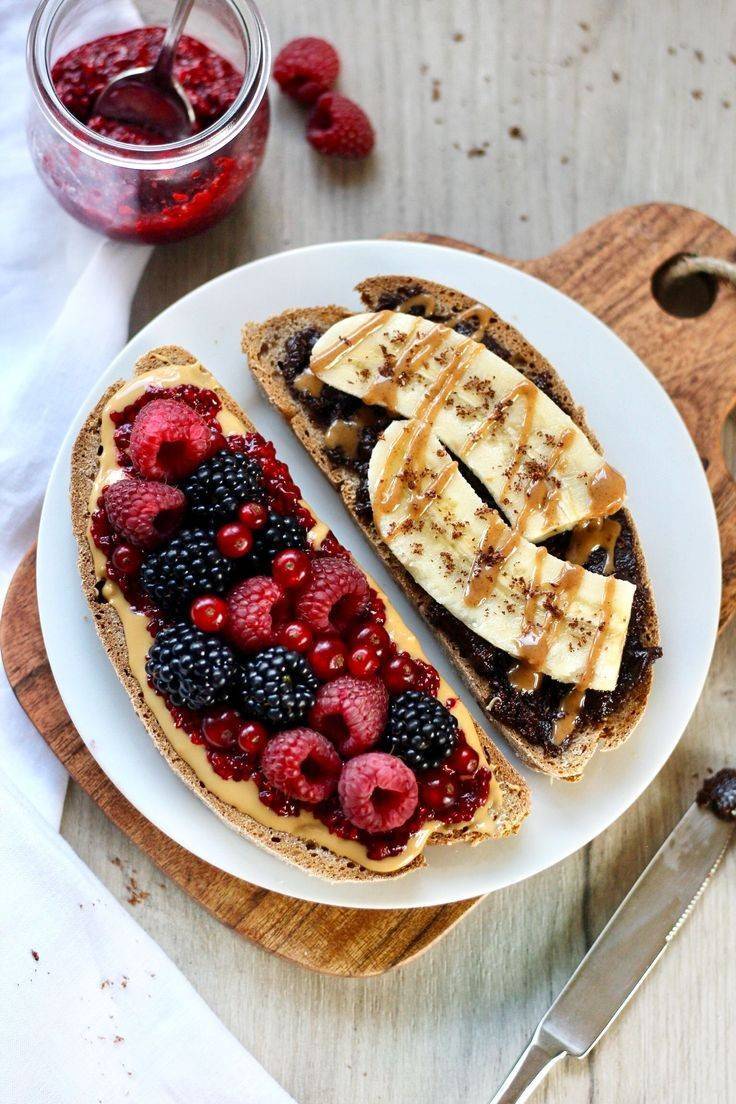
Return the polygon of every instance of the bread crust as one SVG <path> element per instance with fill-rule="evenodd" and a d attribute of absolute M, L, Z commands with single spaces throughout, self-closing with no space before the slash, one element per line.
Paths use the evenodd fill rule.
<path fill-rule="evenodd" d="M 278 356 L 288 335 L 306 327 L 327 328 L 352 312 L 336 306 L 290 310 L 263 323 L 247 323 L 243 330 L 243 347 L 254 375 L 270 401 L 279 409 L 314 460 L 340 493 L 349 511 L 408 597 L 428 623 L 495 727 L 500 731 L 523 762 L 534 769 L 566 781 L 578 781 L 595 749 L 612 750 L 628 738 L 643 715 L 652 685 L 652 665 L 615 712 L 600 725 L 581 728 L 562 752 L 553 752 L 542 745 L 532 744 L 493 714 L 493 690 L 489 680 L 481 674 L 450 636 L 429 617 L 430 599 L 390 551 L 370 520 L 366 520 L 355 507 L 359 478 L 353 470 L 339 463 L 326 449 L 322 428 L 294 398 L 278 365 Z M 598 450 L 601 446 L 587 423 L 583 411 L 551 364 L 512 326 L 493 313 L 483 330 L 511 352 L 513 366 L 536 383 L 543 383 L 544 389 L 583 431 Z M 449 316 L 478 304 L 475 299 L 431 281 L 408 276 L 379 276 L 362 281 L 356 288 L 368 310 L 380 309 L 383 299 L 397 296 L 404 289 L 434 295 L 438 311 Z M 630 513 L 626 510 L 639 576 L 648 596 L 643 619 L 643 642 L 654 648 L 659 644 L 658 622 L 642 548 Z"/>
<path fill-rule="evenodd" d="M 140 685 L 130 669 L 123 627 L 115 608 L 99 596 L 93 560 L 88 541 L 89 501 L 99 464 L 101 418 L 104 407 L 124 381 L 118 381 L 105 392 L 89 415 L 78 435 L 72 450 L 70 488 L 72 524 L 78 547 L 78 565 L 84 594 L 90 608 L 98 634 L 107 654 L 139 717 L 161 755 L 180 778 L 216 815 L 241 835 L 300 869 L 329 881 L 367 881 L 398 877 L 426 864 L 422 853 L 405 867 L 395 871 L 371 871 L 317 844 L 263 825 L 249 815 L 234 808 L 206 789 L 193 770 L 177 753 L 145 701 Z M 498 822 L 500 836 L 516 833 L 529 809 L 529 788 L 481 731 L 476 729 L 503 793 L 504 801 Z M 198 362 L 194 356 L 178 346 L 162 346 L 152 350 L 136 362 L 133 371 L 134 376 L 168 365 L 186 365 Z M 216 389 L 223 406 L 241 420 L 248 431 L 254 430 L 252 423 L 225 390 L 218 385 Z M 472 842 L 493 837 L 460 829 L 450 836 L 438 838 L 431 843 L 451 843 L 461 840 Z"/>

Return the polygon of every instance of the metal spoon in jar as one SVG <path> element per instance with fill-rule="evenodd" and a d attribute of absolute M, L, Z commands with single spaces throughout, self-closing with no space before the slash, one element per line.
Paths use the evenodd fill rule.
<path fill-rule="evenodd" d="M 161 135 L 163 142 L 175 141 L 192 134 L 195 126 L 195 115 L 191 104 L 180 84 L 173 75 L 173 65 L 177 47 L 194 0 L 178 0 L 158 54 L 153 66 L 127 69 L 111 80 L 97 97 L 93 111 L 106 117 L 155 131 Z"/>

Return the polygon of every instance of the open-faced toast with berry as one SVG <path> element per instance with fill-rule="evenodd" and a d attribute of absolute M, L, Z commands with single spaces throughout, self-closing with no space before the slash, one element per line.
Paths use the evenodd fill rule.
<path fill-rule="evenodd" d="M 194 792 L 239 833 L 305 870 L 331 880 L 376 879 L 399 875 L 423 864 L 426 843 L 477 842 L 516 833 L 529 809 L 528 789 L 433 668 L 395 610 L 303 501 L 288 471 L 229 396 L 193 356 L 179 347 L 156 348 L 136 363 L 132 380 L 109 387 L 89 416 L 73 448 L 71 490 L 73 523 L 83 586 L 102 643 L 137 712 L 164 758 Z"/>
<path fill-rule="evenodd" d="M 536 769 L 565 780 L 578 780 L 597 747 L 612 749 L 628 737 L 644 712 L 652 682 L 653 662 L 660 654 L 658 625 L 646 564 L 631 514 L 625 506 L 626 482 L 610 465 L 563 381 L 546 359 L 494 311 L 455 290 L 415 277 L 386 276 L 367 279 L 357 286 L 366 310 L 357 315 L 337 306 L 295 309 L 243 328 L 243 347 L 255 377 L 331 482 L 400 585 L 433 628 L 475 696 L 521 757 Z"/>

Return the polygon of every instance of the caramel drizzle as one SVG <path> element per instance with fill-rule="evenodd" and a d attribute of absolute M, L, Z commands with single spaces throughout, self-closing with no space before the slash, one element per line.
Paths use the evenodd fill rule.
<path fill-rule="evenodd" d="M 311 371 L 316 375 L 333 367 L 346 352 L 353 350 L 374 333 L 386 325 L 389 321 L 393 312 L 387 310 L 382 311 L 363 322 L 349 337 L 340 336 L 318 356 L 312 359 L 310 365 Z"/>
<path fill-rule="evenodd" d="M 493 313 L 489 308 L 477 303 L 458 313 L 450 318 L 446 324 L 452 328 L 456 327 L 458 323 L 473 318 L 477 319 L 477 327 L 470 336 L 471 339 L 477 341 L 482 337 L 488 324 L 493 317 Z"/>
<path fill-rule="evenodd" d="M 320 396 L 324 387 L 324 383 L 312 372 L 310 368 L 307 368 L 294 379 L 293 384 L 294 388 L 301 393 L 310 395 L 315 398 Z"/>
<path fill-rule="evenodd" d="M 570 562 L 575 564 L 584 565 L 595 550 L 604 549 L 606 554 L 603 574 L 607 576 L 611 575 L 615 568 L 615 550 L 617 541 L 621 531 L 621 525 L 612 518 L 608 517 L 592 518 L 573 529 L 566 553 L 566 559 Z"/>
<path fill-rule="evenodd" d="M 520 542 L 521 534 L 517 528 L 512 529 L 508 527 L 494 510 L 491 514 L 474 559 L 465 588 L 464 601 L 467 606 L 475 607 L 490 596 L 494 589 L 501 569 Z"/>
<path fill-rule="evenodd" d="M 532 664 L 525 660 L 521 660 L 510 668 L 507 675 L 509 683 L 516 689 L 523 693 L 532 693 L 536 691 L 542 680 L 542 673 L 534 668 Z"/>
<path fill-rule="evenodd" d="M 414 419 L 408 429 L 398 435 L 387 456 L 383 472 L 379 481 L 374 502 L 374 514 L 377 518 L 395 511 L 401 500 L 407 460 L 411 457 L 417 469 L 439 411 L 474 357 L 481 351 L 481 347 L 467 338 L 453 350 L 447 364 L 441 371 L 419 405 Z M 417 355 L 423 359 L 430 355 L 435 346 L 425 339 L 420 340 L 412 361 L 415 366 L 419 363 Z M 440 330 L 440 340 L 445 337 Z M 419 354 L 419 345 L 423 350 Z"/>
<path fill-rule="evenodd" d="M 477 319 L 478 324 L 474 332 L 470 336 L 471 340 L 478 341 L 483 334 L 487 325 L 494 316 L 492 311 L 478 302 L 452 316 L 444 324 L 453 329 L 458 323 L 473 318 Z M 436 311 L 437 301 L 434 295 L 428 292 L 415 294 L 396 306 L 395 311 L 407 313 L 414 308 L 418 307 L 423 309 L 425 318 L 433 315 Z"/>
<path fill-rule="evenodd" d="M 515 386 L 506 398 L 512 404 L 517 398 L 521 398 L 525 403 L 524 417 L 520 431 L 513 461 L 508 471 L 499 499 L 503 502 L 521 466 L 532 429 L 537 398 L 539 391 L 531 381 L 525 379 Z"/>
<path fill-rule="evenodd" d="M 626 485 L 624 477 L 608 464 L 604 463 L 593 475 L 590 482 L 589 489 L 591 506 L 590 513 L 591 518 L 606 517 L 618 511 L 623 505 L 626 495 Z"/>
<path fill-rule="evenodd" d="M 580 680 L 564 697 L 561 704 L 562 713 L 556 720 L 552 741 L 558 746 L 564 742 L 574 729 L 584 704 L 586 693 L 594 676 L 596 666 L 605 642 L 612 615 L 614 590 L 616 582 L 615 577 L 610 576 L 606 581 L 601 619 L 591 645 L 583 674 Z"/>
<path fill-rule="evenodd" d="M 396 305 L 395 310 L 402 313 L 408 313 L 412 308 L 417 307 L 423 308 L 425 312 L 425 317 L 435 313 L 436 305 L 436 297 L 430 293 L 418 293 L 405 300 L 401 303 Z"/>
<path fill-rule="evenodd" d="M 445 333 L 440 329 L 434 329 L 423 335 L 416 336 L 421 320 L 418 317 L 407 335 L 407 343 L 395 363 L 390 377 L 377 381 L 364 395 L 363 402 L 369 405 L 383 405 L 391 409 L 395 406 L 396 394 L 400 384 L 405 384 L 410 376 L 414 374 L 435 352 L 445 339 Z"/>
<path fill-rule="evenodd" d="M 457 462 L 450 461 L 430 482 L 421 493 L 413 497 L 408 507 L 408 516 L 413 523 L 422 518 L 432 503 L 442 492 L 458 470 Z"/>

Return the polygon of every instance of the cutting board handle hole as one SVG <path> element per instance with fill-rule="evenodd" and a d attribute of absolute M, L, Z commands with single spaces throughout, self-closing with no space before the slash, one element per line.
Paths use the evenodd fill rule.
<path fill-rule="evenodd" d="M 718 282 L 715 276 L 704 272 L 693 272 L 682 275 L 672 275 L 672 268 L 685 257 L 693 255 L 678 253 L 670 258 L 658 267 L 652 277 L 651 287 L 653 296 L 662 310 L 675 317 L 684 319 L 698 317 L 706 313 L 714 304 L 718 289 Z"/>

